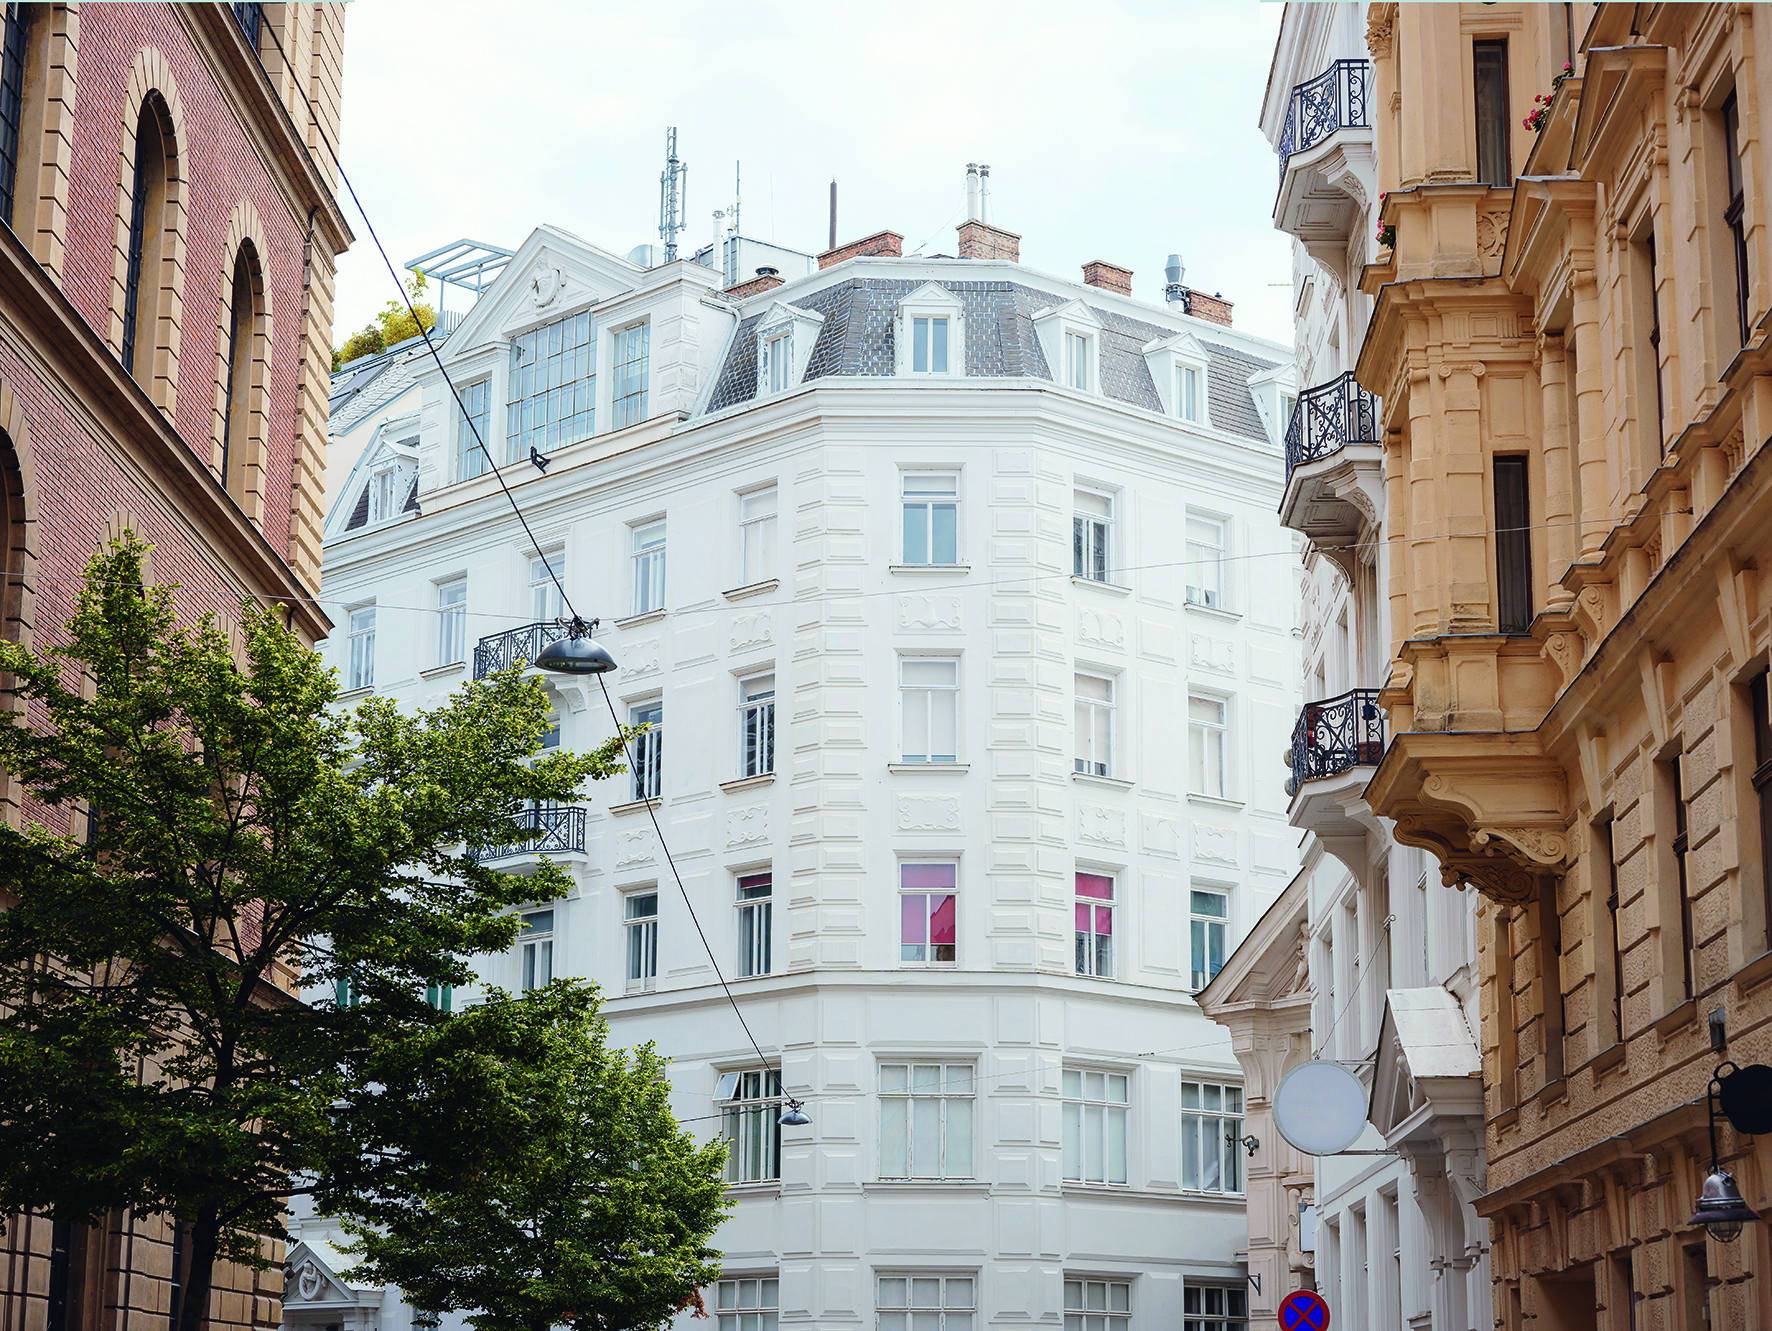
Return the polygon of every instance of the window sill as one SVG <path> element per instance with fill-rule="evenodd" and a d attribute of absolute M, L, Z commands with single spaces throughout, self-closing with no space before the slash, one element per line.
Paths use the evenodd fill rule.
<path fill-rule="evenodd" d="M 1071 580 L 1074 585 L 1095 589 L 1121 597 L 1130 596 L 1132 589 L 1127 586 L 1077 575 L 1072 575 Z"/>
<path fill-rule="evenodd" d="M 1212 796 L 1201 793 L 1190 792 L 1187 797 L 1190 804 L 1197 804 L 1233 810 L 1240 810 L 1245 808 L 1245 801 Z"/>
<path fill-rule="evenodd" d="M 965 773 L 970 771 L 970 763 L 949 763 L 934 762 L 930 763 L 888 763 L 888 771 L 894 773 L 911 773 L 932 772 Z"/>
<path fill-rule="evenodd" d="M 776 773 L 771 772 L 720 783 L 720 788 L 723 792 L 736 793 L 769 786 L 774 782 Z"/>
<path fill-rule="evenodd" d="M 1074 783 L 1121 791 L 1129 791 L 1135 786 L 1133 781 L 1090 773 L 1072 771 L 1069 776 Z"/>
<path fill-rule="evenodd" d="M 781 1180 L 760 1180 L 742 1182 L 734 1181 L 725 1183 L 724 1188 L 727 1193 L 741 1196 L 752 1195 L 778 1195 L 781 1190 Z"/>
<path fill-rule="evenodd" d="M 1696 999 L 1687 998 L 1663 1016 L 1651 1024 L 1655 1033 L 1664 1040 L 1677 1031 L 1695 1021 L 1696 1013 Z"/>
<path fill-rule="evenodd" d="M 727 601 L 736 601 L 769 593 L 777 590 L 780 584 L 778 579 L 773 578 L 726 590 L 722 594 Z"/>
<path fill-rule="evenodd" d="M 889 567 L 889 572 L 896 575 L 927 576 L 962 575 L 970 573 L 970 564 L 894 564 Z"/>
<path fill-rule="evenodd" d="M 1750 961 L 1735 973 L 1730 979 L 1745 995 L 1772 978 L 1772 950 Z"/>
<path fill-rule="evenodd" d="M 627 981 L 624 990 L 624 996 L 639 996 L 656 992 L 656 977 L 652 977 L 642 981 Z"/>
<path fill-rule="evenodd" d="M 421 677 L 428 680 L 447 677 L 461 672 L 465 666 L 465 662 L 458 661 L 429 668 L 419 672 Z"/>
<path fill-rule="evenodd" d="M 644 810 L 655 810 L 662 806 L 662 801 L 658 796 L 653 798 L 632 801 L 617 805 L 609 806 L 607 811 L 611 816 L 621 817 Z"/>
<path fill-rule="evenodd" d="M 342 692 L 336 696 L 335 702 L 346 703 L 358 701 L 373 695 L 375 691 L 374 685 L 370 685 Z"/>
<path fill-rule="evenodd" d="M 662 621 L 666 615 L 666 610 L 662 608 L 611 621 L 615 628 L 624 630 L 655 623 Z"/>
<path fill-rule="evenodd" d="M 890 1179 L 865 1181 L 862 1186 L 864 1192 L 899 1193 L 921 1191 L 939 1191 L 945 1194 L 989 1194 L 992 1188 L 990 1182 L 973 1179 L 944 1180 L 940 1179 Z"/>
<path fill-rule="evenodd" d="M 1190 601 L 1185 601 L 1185 610 L 1190 614 L 1197 614 L 1207 618 L 1219 620 L 1225 622 L 1240 622 L 1243 617 L 1241 613 L 1218 607 L 1212 607 Z"/>

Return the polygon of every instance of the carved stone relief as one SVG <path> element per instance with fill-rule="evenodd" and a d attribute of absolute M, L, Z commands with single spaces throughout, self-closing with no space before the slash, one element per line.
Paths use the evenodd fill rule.
<path fill-rule="evenodd" d="M 1104 845 L 1124 846 L 1126 838 L 1126 815 L 1124 810 L 1089 804 L 1078 804 L 1078 839 Z"/>
<path fill-rule="evenodd" d="M 1193 825 L 1193 859 L 1197 861 L 1231 865 L 1238 864 L 1236 829 L 1230 827 L 1208 824 L 1195 821 Z"/>
<path fill-rule="evenodd" d="M 772 642 L 771 616 L 769 611 L 762 610 L 734 617 L 729 646 L 733 650 L 740 650 L 754 646 L 766 645 Z"/>
<path fill-rule="evenodd" d="M 767 805 L 760 804 L 728 811 L 726 844 L 729 849 L 766 841 L 768 837 Z"/>
<path fill-rule="evenodd" d="M 899 831 L 957 831 L 960 827 L 960 802 L 958 796 L 942 795 L 938 796 L 901 796 L 897 803 L 897 827 Z"/>
<path fill-rule="evenodd" d="M 1083 642 L 1120 649 L 1124 647 L 1124 628 L 1120 617 L 1108 612 L 1091 608 L 1079 607 L 1079 623 L 1078 636 Z"/>
<path fill-rule="evenodd" d="M 647 863 L 655 858 L 653 834 L 649 827 L 618 832 L 615 837 L 616 853 L 615 863 L 617 868 Z"/>
<path fill-rule="evenodd" d="M 899 628 L 910 630 L 959 630 L 962 626 L 960 597 L 951 595 L 907 595 L 898 597 Z"/>

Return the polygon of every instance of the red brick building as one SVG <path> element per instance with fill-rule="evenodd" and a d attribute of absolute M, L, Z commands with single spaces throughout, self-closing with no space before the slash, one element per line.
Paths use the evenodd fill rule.
<path fill-rule="evenodd" d="M 0 452 L 0 631 L 23 643 L 54 641 L 75 600 L 84 563 L 107 539 L 130 527 L 154 545 L 152 578 L 182 584 L 185 610 L 231 616 L 242 593 L 279 598 L 310 642 L 330 627 L 317 604 L 334 271 L 351 234 L 334 196 L 335 172 L 325 143 L 337 144 L 342 73 L 342 3 L 222 4 L 8 4 L 0 50 Z M 122 1214 L 92 1228 L 54 1224 L 45 1217 L 9 1217 L 0 1240 L 0 1331 L 139 1331 L 166 1326 L 178 1300 L 178 1242 L 163 1216 Z M 282 1272 L 219 1268 L 210 1313 L 212 1326 L 269 1327 L 279 1323 Z M 32 804 L 0 778 L 4 817 L 68 829 L 68 814 Z"/>

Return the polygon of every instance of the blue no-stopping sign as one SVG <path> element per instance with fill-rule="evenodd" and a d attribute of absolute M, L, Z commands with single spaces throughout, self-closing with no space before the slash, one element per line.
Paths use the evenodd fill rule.
<path fill-rule="evenodd" d="M 1298 1290 L 1288 1295 L 1281 1303 L 1277 1311 L 1277 1318 L 1281 1331 L 1327 1331 L 1330 1324 L 1329 1307 L 1320 1295 L 1312 1291 Z"/>

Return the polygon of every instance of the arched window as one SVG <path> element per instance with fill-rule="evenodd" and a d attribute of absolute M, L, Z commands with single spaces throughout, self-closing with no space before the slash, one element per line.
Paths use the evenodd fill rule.
<path fill-rule="evenodd" d="M 122 367 L 144 386 L 151 381 L 153 349 L 156 345 L 160 287 L 160 262 L 163 248 L 168 185 L 167 135 L 170 119 L 164 102 L 156 92 L 144 100 L 136 131 L 121 352 Z M 148 353 L 138 358 L 138 346 Z"/>
<path fill-rule="evenodd" d="M 254 368 L 261 360 L 262 278 L 253 244 L 244 241 L 236 254 L 227 317 L 228 335 L 226 352 L 220 469 L 223 486 L 238 499 L 249 489 L 256 491 L 256 476 L 259 460 L 253 436 L 253 404 Z"/>
<path fill-rule="evenodd" d="M 7 3 L 4 14 L 5 32 L 0 48 L 0 219 L 14 226 L 14 202 L 21 154 L 28 44 L 33 17 L 39 6 L 32 4 Z"/>

